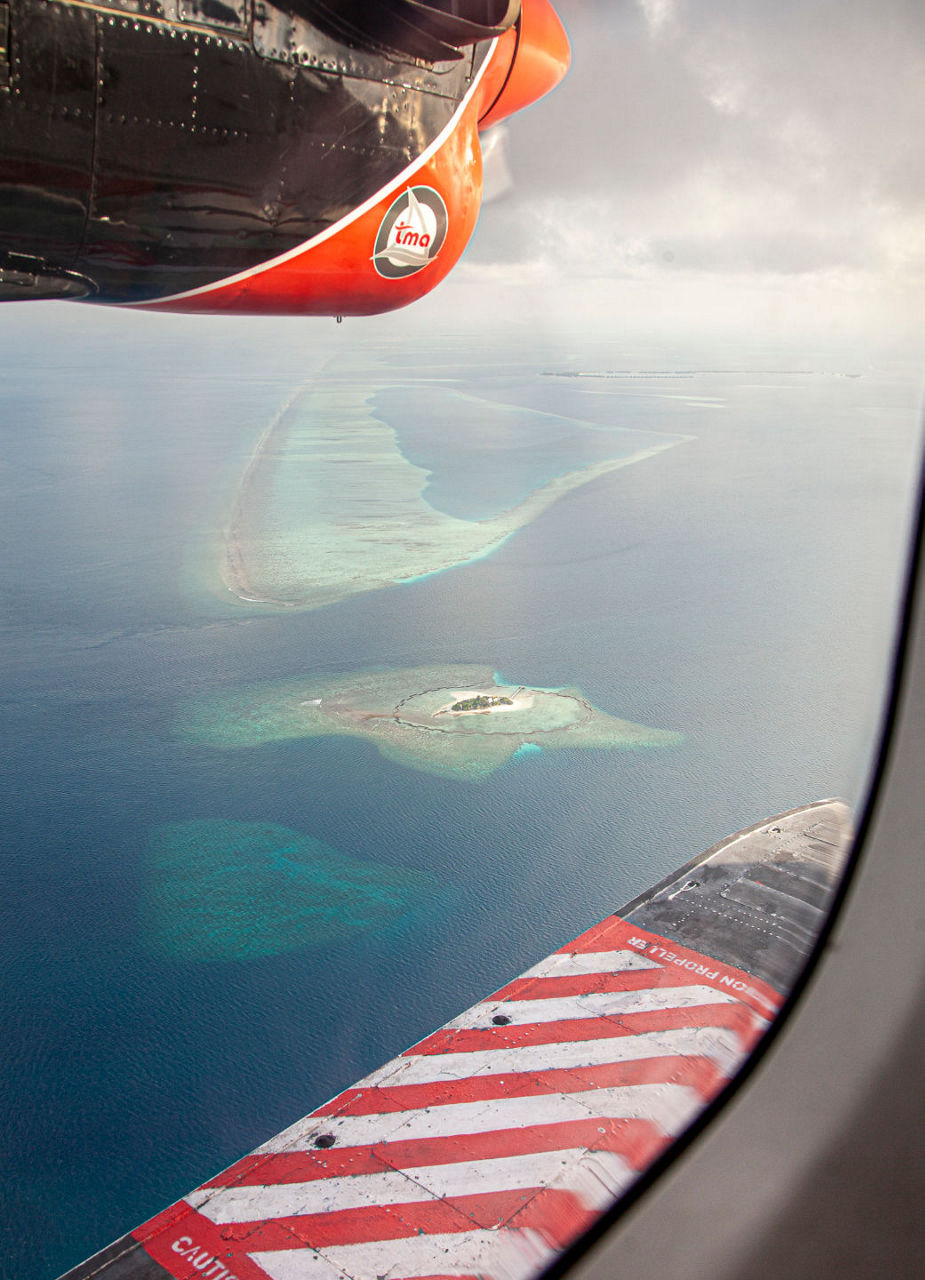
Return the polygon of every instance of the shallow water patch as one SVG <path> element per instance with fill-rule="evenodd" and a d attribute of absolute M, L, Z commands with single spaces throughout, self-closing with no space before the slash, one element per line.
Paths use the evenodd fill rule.
<path fill-rule="evenodd" d="M 146 850 L 142 924 L 144 943 L 153 951 L 173 961 L 235 961 L 267 956 L 308 946 L 317 946 L 391 927 L 419 905 L 428 903 L 437 891 L 437 881 L 425 874 L 358 860 L 303 833 L 273 823 L 249 823 L 217 819 L 201 819 L 160 825 L 151 832 Z"/>

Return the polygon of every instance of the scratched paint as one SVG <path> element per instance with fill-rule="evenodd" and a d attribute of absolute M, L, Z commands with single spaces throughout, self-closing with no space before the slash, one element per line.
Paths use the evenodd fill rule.
<path fill-rule="evenodd" d="M 781 1002 L 775 990 L 755 977 L 612 916 L 294 1125 L 125 1238 L 120 1253 L 125 1276 L 148 1275 L 152 1260 L 173 1280 L 208 1274 L 212 1280 L 372 1280 L 376 1277 L 478 1276 L 500 1280 L 532 1280 L 638 1177 L 738 1069 Z"/>

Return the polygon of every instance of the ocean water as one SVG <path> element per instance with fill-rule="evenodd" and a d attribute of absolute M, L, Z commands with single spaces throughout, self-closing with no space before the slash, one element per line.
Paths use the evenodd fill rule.
<path fill-rule="evenodd" d="M 656 442 L 671 443 L 665 432 L 654 434 L 615 424 L 591 424 L 570 417 L 466 393 L 449 386 L 411 385 L 380 388 L 370 400 L 373 412 L 393 428 L 403 456 L 429 473 L 423 496 L 434 508 L 448 515 L 472 521 L 488 519 L 522 501 L 531 492 L 568 471 L 647 450 Z"/>
<path fill-rule="evenodd" d="M 860 801 L 880 710 L 916 470 L 920 387 L 905 369 L 853 353 L 622 350 L 588 342 L 578 357 L 509 342 L 438 336 L 412 354 L 387 328 L 313 328 L 306 348 L 284 327 L 100 321 L 76 310 L 44 312 L 7 330 L 0 402 L 3 880 L 0 962 L 4 996 L 0 1274 L 6 1280 L 50 1280 L 541 957 L 722 836 L 772 813 L 830 794 Z M 332 371 L 364 388 L 393 381 L 377 407 L 409 460 L 433 473 L 431 498 L 461 520 L 480 514 L 474 492 L 485 457 L 506 459 L 489 501 L 493 509 L 569 466 L 590 464 L 615 428 L 691 439 L 570 491 L 481 560 L 306 612 L 252 608 L 215 588 L 222 524 L 260 434 L 292 393 Z M 474 663 L 539 689 L 574 687 L 609 715 L 683 736 L 669 751 L 525 751 L 481 782 L 435 776 L 391 761 L 358 737 L 289 738 L 226 751 L 177 733 L 182 707 L 255 684 L 369 669 Z M 427 431 L 427 389 L 438 377 L 458 406 L 494 405 L 467 440 L 463 414 Z M 542 434 L 551 417 L 584 424 L 577 439 Z M 561 377 L 581 369 L 615 376 Z"/>

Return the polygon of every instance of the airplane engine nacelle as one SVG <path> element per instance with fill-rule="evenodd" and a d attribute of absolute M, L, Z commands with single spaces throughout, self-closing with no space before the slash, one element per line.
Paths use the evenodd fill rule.
<path fill-rule="evenodd" d="M 148 309 L 189 312 L 358 316 L 392 311 L 413 302 L 438 286 L 459 259 L 475 228 L 481 204 L 482 162 L 478 133 L 479 98 L 474 92 L 450 130 L 409 170 L 308 244 L 225 280 L 161 301 L 143 304 Z"/>
<path fill-rule="evenodd" d="M 475 228 L 481 204 L 482 160 L 478 133 L 538 100 L 562 81 L 570 62 L 570 44 L 550 0 L 520 0 L 518 20 L 501 34 L 456 119 L 409 171 L 312 242 L 230 279 L 147 306 L 163 310 L 318 315 L 369 315 L 395 310 L 417 300 L 437 286 L 459 260 Z"/>
<path fill-rule="evenodd" d="M 0 300 L 55 298 L 181 312 L 326 315 L 362 315 L 393 311 L 432 291 L 459 260 L 477 223 L 483 187 L 479 131 L 534 101 L 560 81 L 569 63 L 569 43 L 549 0 L 267 0 L 258 6 L 194 6 L 189 13 L 175 0 L 155 16 L 127 15 L 120 0 L 94 0 L 94 4 L 49 4 L 44 0 L 8 0 L 16 51 L 0 96 Z"/>

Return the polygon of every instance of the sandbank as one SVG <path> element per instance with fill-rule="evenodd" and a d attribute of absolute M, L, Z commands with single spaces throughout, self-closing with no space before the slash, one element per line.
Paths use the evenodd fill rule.
<path fill-rule="evenodd" d="M 373 415 L 370 403 L 376 393 L 347 380 L 320 379 L 292 395 L 260 436 L 233 498 L 224 533 L 222 580 L 236 600 L 254 607 L 313 609 L 366 592 L 400 585 L 484 558 L 569 492 L 604 475 L 657 454 L 688 438 L 669 434 L 612 431 L 614 456 L 558 475 L 505 510 L 482 520 L 461 519 L 434 508 L 424 496 L 431 474 L 403 456 L 393 428 Z M 562 420 L 579 429 L 578 420 Z"/>

